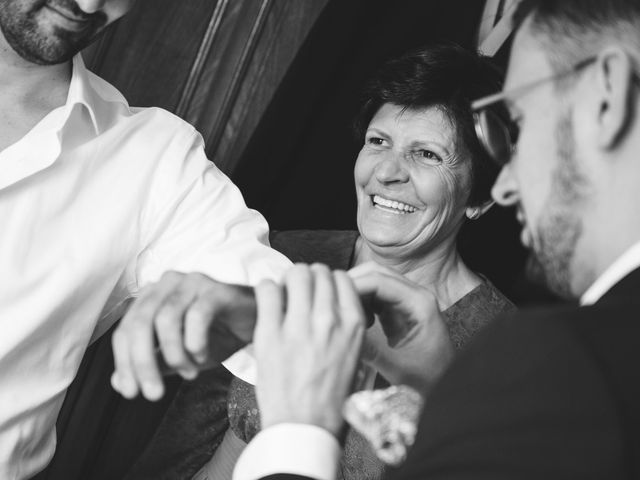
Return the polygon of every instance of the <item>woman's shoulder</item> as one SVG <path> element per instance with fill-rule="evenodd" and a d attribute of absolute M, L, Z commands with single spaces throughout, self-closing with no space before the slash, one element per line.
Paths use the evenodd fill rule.
<path fill-rule="evenodd" d="M 349 269 L 356 241 L 358 237 L 358 232 L 354 230 L 289 230 L 287 231 L 274 231 L 270 233 L 271 246 L 289 258 L 292 262 L 313 263 L 323 263 L 334 269 Z"/>
<path fill-rule="evenodd" d="M 470 317 L 488 317 L 493 318 L 501 314 L 513 312 L 517 310 L 516 306 L 496 287 L 486 277 L 481 276 L 482 282 L 453 305 Z"/>
<path fill-rule="evenodd" d="M 449 308 L 442 312 L 455 345 L 460 348 L 480 329 L 490 323 L 499 316 L 517 311 L 516 306 L 485 277 L 481 277 L 482 282 L 465 295 Z"/>
<path fill-rule="evenodd" d="M 515 304 L 496 287 L 492 284 L 490 280 L 481 275 L 482 283 L 470 293 L 474 293 L 475 298 L 475 302 L 485 306 L 489 309 L 498 313 L 505 313 L 517 311 Z"/>

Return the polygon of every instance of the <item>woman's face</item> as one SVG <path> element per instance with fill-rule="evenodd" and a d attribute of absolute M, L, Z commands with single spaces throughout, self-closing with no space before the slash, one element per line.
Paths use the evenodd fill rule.
<path fill-rule="evenodd" d="M 395 104 L 384 104 L 375 115 L 368 126 L 364 144 L 357 158 L 354 174 L 358 204 L 357 222 L 360 233 L 368 245 L 375 250 L 392 248 L 399 249 L 404 255 L 423 254 L 445 241 L 455 241 L 455 236 L 463 220 L 471 185 L 471 160 L 448 116 L 436 106 L 421 110 L 406 110 Z"/>

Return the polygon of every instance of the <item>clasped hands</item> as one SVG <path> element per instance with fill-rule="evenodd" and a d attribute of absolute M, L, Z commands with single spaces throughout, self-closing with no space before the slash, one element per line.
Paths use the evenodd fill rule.
<path fill-rule="evenodd" d="M 420 389 L 426 388 L 440 376 L 453 357 L 453 348 L 435 299 L 431 293 L 390 269 L 371 263 L 354 268 L 349 272 L 331 271 L 324 265 L 296 265 L 287 272 L 281 285 L 265 280 L 254 289 L 220 283 L 202 275 L 169 274 L 141 294 L 114 333 L 113 344 L 116 369 L 112 378 L 114 388 L 130 399 L 140 392 L 153 401 L 163 395 L 161 363 L 186 378 L 194 378 L 198 371 L 223 360 L 253 338 L 258 372 L 257 395 L 261 410 L 263 428 L 282 422 L 306 423 L 319 426 L 337 435 L 342 425 L 342 406 L 353 385 L 353 379 L 359 360 L 372 364 L 392 383 L 405 383 Z M 373 313 L 378 320 L 375 327 L 367 329 Z"/>

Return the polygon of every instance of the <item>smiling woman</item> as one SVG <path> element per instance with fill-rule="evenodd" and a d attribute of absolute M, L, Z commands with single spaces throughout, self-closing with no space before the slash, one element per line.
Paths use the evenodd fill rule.
<path fill-rule="evenodd" d="M 360 265 L 359 270 L 374 269 L 383 275 L 396 278 L 426 294 L 434 293 L 453 343 L 459 349 L 481 328 L 498 315 L 515 308 L 487 279 L 466 266 L 456 248 L 456 237 L 464 223 L 479 218 L 492 204 L 489 190 L 500 168 L 487 157 L 475 136 L 470 101 L 499 88 L 499 75 L 486 60 L 456 45 L 442 45 L 414 51 L 386 63 L 368 84 L 356 125 L 356 132 L 362 144 L 354 169 L 358 232 L 284 232 L 271 243 L 296 262 L 323 262 L 334 268 L 347 269 Z M 228 403 L 230 428 L 218 452 L 195 478 L 230 478 L 232 460 L 261 427 L 253 387 L 239 379 L 233 379 Z M 405 383 L 428 374 L 419 357 L 389 347 L 377 323 L 367 332 L 361 376 L 370 387 L 374 382 Z M 351 430 L 347 436 L 340 478 L 352 480 L 381 478 L 383 466 L 361 436 Z M 427 378 L 419 378 L 414 384 L 424 385 Z"/>
<path fill-rule="evenodd" d="M 499 170 L 483 150 L 475 137 L 470 105 L 473 99 L 499 86 L 499 75 L 488 61 L 457 46 L 445 45 L 415 51 L 387 62 L 367 84 L 361 108 L 356 120 L 356 133 L 363 143 L 357 159 L 354 173 L 358 205 L 357 222 L 360 235 L 357 245 L 355 263 L 373 261 L 396 269 L 412 280 L 431 289 L 438 297 L 441 308 L 446 308 L 483 280 L 465 266 L 456 249 L 456 237 L 466 218 L 474 221 L 492 206 L 490 188 Z"/>
<path fill-rule="evenodd" d="M 455 128 L 445 113 L 436 106 L 415 110 L 386 102 L 374 116 L 366 132 L 364 145 L 358 157 L 355 168 L 355 179 L 358 204 L 358 228 L 366 247 L 385 257 L 414 259 L 420 262 L 426 251 L 447 250 L 455 240 L 455 234 L 462 223 L 467 207 L 471 216 L 475 207 L 468 207 L 471 178 L 471 161 L 465 147 L 458 144 Z"/>

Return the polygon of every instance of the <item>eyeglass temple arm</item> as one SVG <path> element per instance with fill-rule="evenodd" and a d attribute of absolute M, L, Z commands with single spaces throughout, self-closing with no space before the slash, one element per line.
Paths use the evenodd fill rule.
<path fill-rule="evenodd" d="M 561 73 L 548 76 L 528 84 L 517 87 L 505 92 L 503 91 L 473 101 L 471 105 L 472 111 L 476 111 L 484 108 L 496 102 L 504 100 L 507 96 L 512 97 L 516 97 L 523 93 L 549 81 L 558 79 L 564 77 L 580 70 L 593 62 L 597 59 L 596 55 L 591 57 L 588 57 L 574 65 L 571 69 Z"/>

